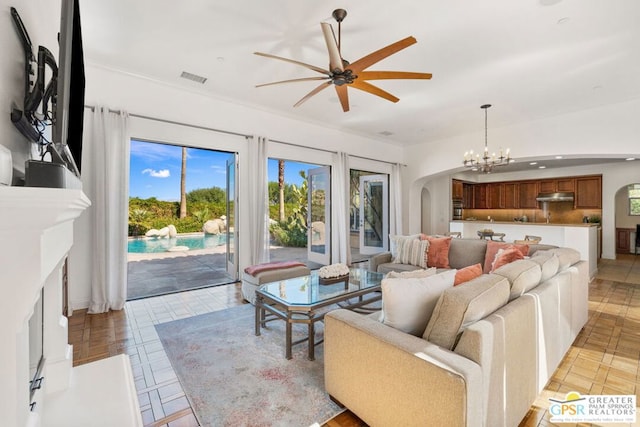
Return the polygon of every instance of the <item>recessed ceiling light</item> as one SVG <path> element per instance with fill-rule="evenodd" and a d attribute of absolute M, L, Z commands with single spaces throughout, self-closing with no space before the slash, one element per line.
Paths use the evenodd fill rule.
<path fill-rule="evenodd" d="M 547 166 L 542 165 L 537 168 L 541 169 L 545 169 L 546 167 Z"/>
<path fill-rule="evenodd" d="M 531 162 L 528 164 L 533 165 L 537 165 L 537 162 Z"/>
<path fill-rule="evenodd" d="M 560 155 L 559 155 L 554 157 L 557 159 L 561 159 L 564 157 Z"/>
<path fill-rule="evenodd" d="M 630 157 L 625 159 L 627 161 L 632 161 L 637 159 L 633 157 Z"/>

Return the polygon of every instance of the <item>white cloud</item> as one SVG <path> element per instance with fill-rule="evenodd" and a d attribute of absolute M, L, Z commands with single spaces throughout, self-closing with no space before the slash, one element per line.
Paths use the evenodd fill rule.
<path fill-rule="evenodd" d="M 164 169 L 157 171 L 149 168 L 142 170 L 142 174 L 149 174 L 149 176 L 156 178 L 166 178 L 170 176 L 170 172 L 168 169 Z"/>
<path fill-rule="evenodd" d="M 211 167 L 214 171 L 216 173 L 222 174 L 226 174 L 226 167 L 221 166 L 217 165 L 212 165 Z"/>

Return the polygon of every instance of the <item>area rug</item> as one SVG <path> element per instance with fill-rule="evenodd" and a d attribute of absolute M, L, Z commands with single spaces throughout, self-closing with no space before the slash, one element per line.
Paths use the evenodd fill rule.
<path fill-rule="evenodd" d="M 323 360 L 323 344 L 316 346 L 315 361 L 308 361 L 306 342 L 293 347 L 293 359 L 285 359 L 284 322 L 279 320 L 270 321 L 259 337 L 254 335 L 254 307 L 248 304 L 241 306 L 162 324 L 156 326 L 160 339 L 201 426 L 308 426 L 316 422 L 326 421 L 342 411 L 339 406 L 332 402 L 324 389 Z M 322 322 L 317 322 L 316 341 L 322 338 Z M 301 337 L 302 331 L 294 329 L 294 340 Z"/>

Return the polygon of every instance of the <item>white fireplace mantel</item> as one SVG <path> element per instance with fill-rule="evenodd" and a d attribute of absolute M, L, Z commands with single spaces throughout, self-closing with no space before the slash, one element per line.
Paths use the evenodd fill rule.
<path fill-rule="evenodd" d="M 0 412 L 3 425 L 33 427 L 88 425 L 78 423 L 88 413 L 105 425 L 142 425 L 129 361 L 125 354 L 74 368 L 72 347 L 68 343 L 67 319 L 63 314 L 62 267 L 73 242 L 73 222 L 92 204 L 82 190 L 20 187 L 0 187 L 0 372 Z M 42 373 L 44 377 L 43 387 L 35 393 L 36 406 L 29 410 L 29 319 L 41 294 L 43 299 L 43 350 L 45 361 Z M 119 411 L 105 404 L 106 392 L 118 406 Z M 108 385 L 95 387 L 100 383 Z"/>

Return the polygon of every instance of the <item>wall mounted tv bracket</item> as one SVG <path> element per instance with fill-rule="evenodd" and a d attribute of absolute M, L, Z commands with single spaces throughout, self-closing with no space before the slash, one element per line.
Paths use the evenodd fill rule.
<path fill-rule="evenodd" d="M 55 110 L 57 95 L 56 89 L 58 70 L 55 58 L 51 52 L 45 47 L 39 45 L 37 61 L 33 53 L 31 40 L 25 27 L 16 9 L 11 6 L 11 15 L 23 47 L 25 58 L 25 81 L 23 111 L 12 107 L 11 116 L 11 121 L 26 138 L 45 146 L 48 142 L 43 137 L 42 132 L 47 123 L 56 119 L 49 112 Z M 45 65 L 51 69 L 51 77 L 45 88 L 46 72 Z M 42 105 L 41 114 L 37 114 L 38 105 Z M 34 65 L 37 66 L 37 76 L 34 72 Z M 35 82 L 32 80 L 35 75 Z M 51 109 L 48 108 L 51 103 Z"/>

